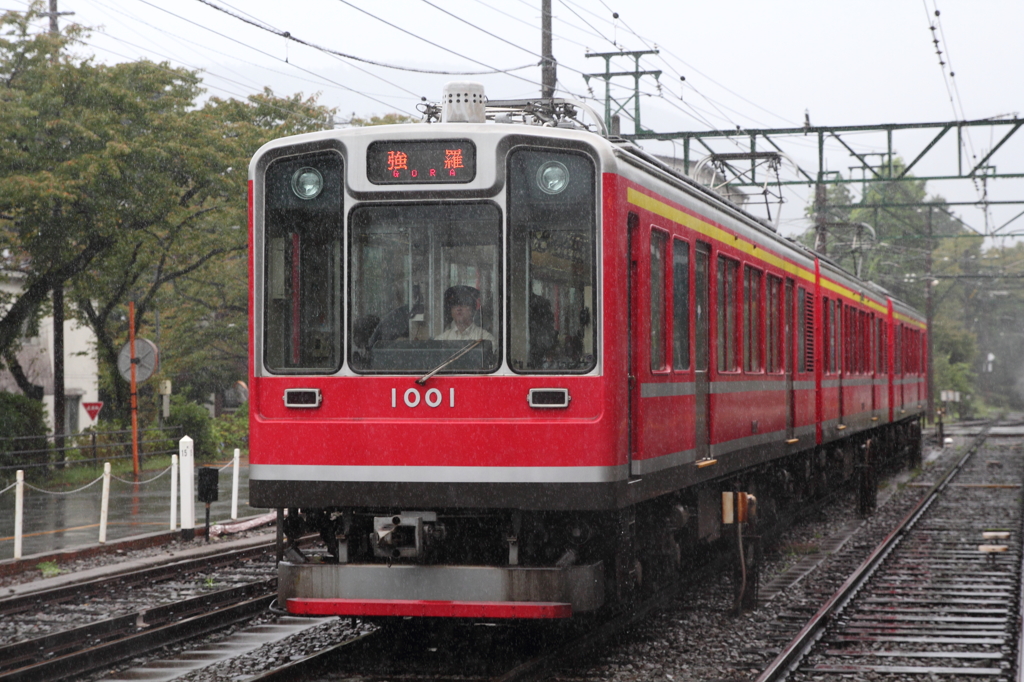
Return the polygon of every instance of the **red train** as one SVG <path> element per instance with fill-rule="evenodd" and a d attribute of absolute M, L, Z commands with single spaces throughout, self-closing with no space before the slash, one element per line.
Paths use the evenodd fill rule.
<path fill-rule="evenodd" d="M 487 102 L 477 84 L 449 84 L 439 122 L 328 131 L 276 140 L 260 149 L 250 165 L 251 357 L 250 504 L 277 509 L 289 546 L 304 533 L 319 531 L 326 550 L 307 556 L 292 546 L 280 566 L 280 603 L 295 614 L 501 618 L 562 618 L 617 603 L 721 534 L 720 492 L 739 489 L 758 494 L 763 515 L 850 474 L 867 438 L 891 446 L 915 433 L 926 403 L 926 328 L 920 313 L 773 231 L 771 227 L 626 141 L 590 132 L 576 121 L 578 106 L 560 100 Z"/>

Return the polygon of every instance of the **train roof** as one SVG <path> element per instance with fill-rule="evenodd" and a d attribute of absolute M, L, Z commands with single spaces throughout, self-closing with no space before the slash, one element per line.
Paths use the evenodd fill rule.
<path fill-rule="evenodd" d="M 923 321 L 920 313 L 877 283 L 857 277 L 835 261 L 810 249 L 792 238 L 780 235 L 771 222 L 754 214 L 627 139 L 606 133 L 596 114 L 585 104 L 560 98 L 519 100 L 487 100 L 485 121 L 442 122 L 435 128 L 433 124 L 441 119 L 440 106 L 427 104 L 423 109 L 432 137 L 439 129 L 473 133 L 484 133 L 490 135 L 508 135 L 508 127 L 529 127 L 530 135 L 575 139 L 586 142 L 609 156 L 625 162 L 700 197 L 704 201 L 733 216 L 745 225 L 786 250 L 797 253 L 812 263 L 817 258 L 829 276 L 841 280 L 849 289 L 891 300 L 901 313 Z M 282 138 L 266 143 L 254 156 L 250 166 L 250 178 L 264 152 L 296 143 L 381 136 L 387 129 L 387 136 L 393 138 L 414 138 L 424 135 L 424 122 L 365 128 L 334 129 Z M 580 111 L 586 111 L 598 124 L 586 125 L 579 120 Z"/>

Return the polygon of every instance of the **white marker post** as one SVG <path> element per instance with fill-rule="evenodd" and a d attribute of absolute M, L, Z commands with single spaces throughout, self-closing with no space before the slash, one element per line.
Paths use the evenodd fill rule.
<path fill-rule="evenodd" d="M 179 468 L 178 459 L 178 455 L 172 455 L 171 472 L 170 510 L 170 531 L 175 531 L 177 524 L 178 468 Z"/>
<path fill-rule="evenodd" d="M 232 492 L 231 515 L 231 520 L 237 520 L 238 516 L 238 497 L 239 487 L 240 449 L 234 449 L 233 464 Z"/>
<path fill-rule="evenodd" d="M 180 482 L 181 488 L 181 532 L 183 540 L 193 540 L 195 536 L 194 475 L 194 446 L 193 439 L 186 435 L 179 441 Z"/>
<path fill-rule="evenodd" d="M 16 470 L 15 518 L 14 541 L 14 559 L 22 559 L 23 520 L 24 492 L 24 470 Z"/>
<path fill-rule="evenodd" d="M 105 544 L 106 540 L 107 522 L 108 518 L 111 469 L 111 464 L 107 461 L 104 465 L 101 504 L 99 534 L 99 544 Z"/>

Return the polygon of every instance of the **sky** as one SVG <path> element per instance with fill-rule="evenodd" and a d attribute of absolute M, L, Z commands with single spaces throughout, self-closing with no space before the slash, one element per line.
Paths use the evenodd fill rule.
<path fill-rule="evenodd" d="M 649 0 L 552 0 L 554 55 L 558 62 L 558 96 L 584 100 L 600 112 L 604 105 L 604 82 L 581 75 L 604 71 L 604 60 L 587 53 L 658 50 L 641 58 L 640 68 L 662 74 L 641 78 L 641 118 L 644 128 L 664 132 L 798 127 L 803 125 L 856 126 L 1024 117 L 1024 3 L 1019 0 L 863 0 L 856 2 L 809 0 L 723 0 L 708 2 Z M 301 2 L 246 0 L 59 0 L 61 27 L 72 22 L 91 28 L 91 35 L 74 51 L 110 63 L 146 58 L 201 71 L 208 96 L 241 98 L 270 86 L 277 95 L 318 94 L 320 103 L 338 109 L 337 121 L 396 112 L 417 117 L 421 100 L 438 101 L 446 81 L 480 81 L 491 99 L 515 99 L 540 95 L 541 0 L 305 0 Z M 954 134 L 949 134 L 913 169 L 920 175 L 951 175 L 960 164 L 982 159 L 1011 128 L 983 126 L 970 129 L 959 150 Z M 963 180 L 931 181 L 928 192 L 956 202 L 1024 201 L 1024 179 L 991 179 L 986 183 Z M 958 205 L 954 210 L 972 230 L 1024 234 L 1024 203 L 988 206 Z M 802 185 L 784 188 L 779 229 L 785 234 L 801 233 L 809 224 L 804 211 L 814 191 Z M 1024 173 L 1024 129 L 1003 145 L 989 161 L 1001 173 Z M 813 175 L 819 165 L 814 137 L 792 136 L 780 144 L 796 166 Z M 938 131 L 894 134 L 895 151 L 908 159 L 915 157 Z M 826 143 L 825 168 L 848 176 L 855 161 L 837 140 Z M 859 152 L 878 153 L 887 149 L 885 133 L 856 133 L 845 138 Z M 681 144 L 654 140 L 641 143 L 651 153 L 682 156 Z M 633 78 L 614 79 L 613 97 L 623 100 L 632 92 Z M 615 57 L 613 71 L 633 71 L 633 59 Z M 0 10 L 25 9 L 26 0 L 0 0 Z M 724 142 L 715 151 L 746 151 L 735 142 Z M 795 180 L 797 171 L 784 164 L 781 179 Z"/>

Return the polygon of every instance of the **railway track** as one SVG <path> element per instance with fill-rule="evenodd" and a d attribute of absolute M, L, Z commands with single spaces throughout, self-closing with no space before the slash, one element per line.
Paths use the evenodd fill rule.
<path fill-rule="evenodd" d="M 0 680 L 50 680 L 73 679 L 88 672 L 177 642 L 217 630 L 264 612 L 274 597 L 276 586 L 273 543 L 131 571 L 108 577 L 0 599 Z"/>
<path fill-rule="evenodd" d="M 1020 674 L 1021 542 L 1021 483 L 1024 478 L 1024 457 L 1019 438 L 1007 444 L 988 439 L 986 429 L 958 461 L 810 620 L 756 680 L 761 682 L 844 679 L 1011 679 Z"/>
<path fill-rule="evenodd" d="M 413 621 L 395 624 L 329 647 L 247 679 L 256 682 L 285 682 L 291 680 L 345 680 L 349 682 L 378 682 L 399 677 L 405 682 L 452 679 L 462 682 L 519 682 L 544 678 L 572 661 L 583 659 L 614 643 L 618 638 L 687 591 L 705 589 L 719 576 L 731 570 L 737 558 L 726 552 L 709 563 L 693 570 L 689 575 L 646 595 L 630 609 L 569 623 L 527 624 L 520 622 L 508 625 L 457 624 L 448 621 L 425 623 Z M 784 515 L 785 525 L 830 503 L 832 496 L 827 496 L 795 513 Z M 768 541 L 785 528 L 765 529 L 764 536 Z"/>

